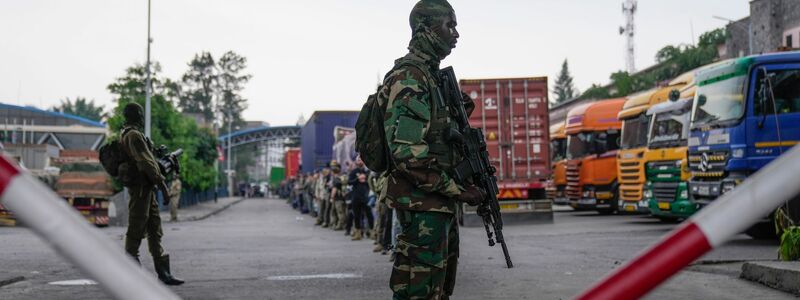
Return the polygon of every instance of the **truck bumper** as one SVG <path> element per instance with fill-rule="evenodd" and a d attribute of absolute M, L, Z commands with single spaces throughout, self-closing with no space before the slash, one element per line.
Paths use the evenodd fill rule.
<path fill-rule="evenodd" d="M 686 219 L 695 213 L 698 209 L 698 205 L 686 199 L 672 202 L 659 202 L 654 199 L 650 199 L 648 202 L 650 213 L 654 216 L 658 217 Z"/>

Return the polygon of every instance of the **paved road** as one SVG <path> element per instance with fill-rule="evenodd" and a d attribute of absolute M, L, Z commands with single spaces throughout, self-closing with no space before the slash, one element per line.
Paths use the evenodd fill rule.
<path fill-rule="evenodd" d="M 210 218 L 198 222 L 165 223 L 165 246 L 173 257 L 173 270 L 189 282 L 173 289 L 186 299 L 387 299 L 391 297 L 387 286 L 391 267 L 387 256 L 371 253 L 371 241 L 352 242 L 340 233 L 313 226 L 313 219 L 301 217 L 280 200 L 248 199 Z M 523 226 L 508 226 L 505 233 L 516 268 L 506 269 L 499 249 L 486 246 L 483 228 L 462 228 L 462 253 L 455 299 L 568 299 L 674 227 L 642 216 L 599 216 L 593 213 L 558 212 L 553 225 Z M 54 286 L 48 282 L 85 278 L 77 269 L 61 259 L 42 242 L 22 228 L 0 228 L 0 277 L 26 276 L 26 280 L 0 288 L 0 299 L 75 299 L 108 298 L 98 286 Z M 712 252 L 701 260 L 706 264 L 691 267 L 650 295 L 651 299 L 790 299 L 791 295 L 738 279 L 739 260 L 770 260 L 775 258 L 776 243 L 757 241 L 741 236 L 728 245 Z M 123 228 L 107 228 L 102 231 L 122 245 Z M 142 263 L 152 273 L 152 261 L 146 256 Z"/>

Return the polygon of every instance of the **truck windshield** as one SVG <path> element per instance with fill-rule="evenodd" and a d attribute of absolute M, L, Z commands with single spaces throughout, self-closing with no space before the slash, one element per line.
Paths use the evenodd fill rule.
<path fill-rule="evenodd" d="M 687 139 L 689 131 L 689 109 L 682 109 L 684 110 L 666 112 L 660 113 L 656 115 L 651 129 L 649 145 L 652 148 L 676 147 L 681 145 Z"/>
<path fill-rule="evenodd" d="M 643 113 L 641 116 L 623 121 L 622 130 L 621 149 L 625 150 L 647 146 L 647 139 L 648 119 Z"/>
<path fill-rule="evenodd" d="M 586 156 L 590 154 L 591 146 L 593 142 L 594 137 L 592 133 L 580 133 L 576 134 L 570 135 L 569 134 L 567 142 L 567 159 L 573 159 L 580 158 Z"/>
<path fill-rule="evenodd" d="M 551 141 L 551 152 L 553 156 L 552 159 L 554 161 L 558 161 L 562 160 L 566 158 L 567 146 L 567 139 L 565 138 L 559 138 Z"/>
<path fill-rule="evenodd" d="M 567 142 L 567 159 L 575 159 L 595 154 L 599 155 L 611 151 L 619 149 L 620 138 L 620 134 L 618 130 L 608 130 L 610 131 L 586 132 L 569 135 Z"/>
<path fill-rule="evenodd" d="M 692 118 L 692 122 L 696 125 L 704 125 L 738 119 L 743 115 L 744 109 L 744 89 L 746 76 L 743 74 L 722 80 L 698 86 L 694 103 L 694 110 Z"/>

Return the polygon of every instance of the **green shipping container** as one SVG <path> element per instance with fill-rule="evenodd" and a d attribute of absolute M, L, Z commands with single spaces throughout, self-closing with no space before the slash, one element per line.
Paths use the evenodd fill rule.
<path fill-rule="evenodd" d="M 279 186 L 281 182 L 285 179 L 285 168 L 281 167 L 272 167 L 271 171 L 269 184 L 273 189 Z"/>

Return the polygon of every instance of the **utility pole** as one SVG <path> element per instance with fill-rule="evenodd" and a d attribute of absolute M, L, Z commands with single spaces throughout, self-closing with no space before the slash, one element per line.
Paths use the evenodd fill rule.
<path fill-rule="evenodd" d="M 151 85 L 150 62 L 150 50 L 152 41 L 151 36 L 151 0 L 148 0 L 147 32 L 147 56 L 145 70 L 146 68 L 146 86 L 145 88 L 146 92 L 145 115 L 145 137 L 151 137 Z"/>
<path fill-rule="evenodd" d="M 226 159 L 227 167 L 226 173 L 228 177 L 228 182 L 229 196 L 233 196 L 234 194 L 233 172 L 231 168 L 231 163 L 232 157 L 231 153 L 232 145 L 232 115 L 229 108 L 228 115 L 228 130 L 227 155 Z"/>

